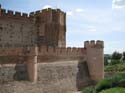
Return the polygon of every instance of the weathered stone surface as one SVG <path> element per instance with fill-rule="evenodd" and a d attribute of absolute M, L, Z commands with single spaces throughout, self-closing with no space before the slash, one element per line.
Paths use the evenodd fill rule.
<path fill-rule="evenodd" d="M 0 65 L 0 84 L 4 84 L 5 83 L 16 80 L 27 80 L 28 78 L 27 74 L 26 65 L 24 64 L 15 64 L 17 65 L 13 64 L 3 64 L 5 65 Z"/>
<path fill-rule="evenodd" d="M 69 61 L 65 62 L 61 61 L 63 62 L 46 63 L 39 64 L 38 69 L 38 73 L 42 73 L 40 74 L 38 74 L 38 86 L 39 84 L 43 87 L 43 91 L 46 91 L 42 93 L 50 93 L 48 92 L 53 91 L 53 93 L 66 93 L 68 91 L 77 91 L 79 87 L 80 82 L 79 81 L 79 80 L 82 81 L 81 86 L 84 86 L 86 82 L 88 85 L 88 81 L 90 80 L 89 74 L 85 66 L 84 66 L 85 64 L 83 63 L 83 66 L 80 67 L 78 61 Z"/>
<path fill-rule="evenodd" d="M 80 63 L 77 61 L 66 61 L 68 62 L 63 62 L 45 63 L 40 63 L 38 66 L 38 79 L 37 83 L 28 82 L 20 81 L 16 82 L 18 81 L 9 82 L 2 84 L 0 84 L 0 89 L 1 89 L 0 93 L 71 93 L 78 90 L 79 86 L 84 86 L 88 84 L 89 84 L 90 79 L 88 71 L 85 64 L 84 63 Z"/>
<path fill-rule="evenodd" d="M 10 81 L 11 81 L 15 80 L 13 79 L 14 77 L 15 72 L 16 73 L 14 64 L 13 66 L 7 66 L 1 65 L 0 68 L 0 82 L 2 83 Z"/>

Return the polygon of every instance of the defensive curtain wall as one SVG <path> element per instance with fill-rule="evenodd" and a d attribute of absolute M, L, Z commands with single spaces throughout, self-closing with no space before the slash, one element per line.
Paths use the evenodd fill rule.
<path fill-rule="evenodd" d="M 36 87 L 36 91 L 40 91 L 42 88 L 43 93 L 50 93 L 50 91 L 59 91 L 56 93 L 65 93 L 63 92 L 58 92 L 61 91 L 71 91 L 75 91 L 79 89 L 80 89 L 88 84 L 93 80 L 93 81 L 97 81 L 101 80 L 104 76 L 103 59 L 103 42 L 101 41 L 96 41 L 98 42 L 92 41 L 86 41 L 84 44 L 84 48 L 58 48 L 48 47 L 42 46 L 44 47 L 38 47 L 22 48 L 17 48 L 11 49 L 13 48 L 5 49 L 0 49 L 0 79 L 1 83 L 7 82 L 9 81 L 13 82 L 16 80 L 24 80 L 36 82 L 30 87 L 34 86 Z M 25 89 L 21 91 L 28 91 L 28 90 L 24 88 Z M 19 87 L 16 89 L 12 91 L 17 91 Z M 23 85 L 26 87 L 25 83 Z M 44 92 L 47 91 L 49 92 Z M 52 92 L 55 93 L 57 92 Z"/>

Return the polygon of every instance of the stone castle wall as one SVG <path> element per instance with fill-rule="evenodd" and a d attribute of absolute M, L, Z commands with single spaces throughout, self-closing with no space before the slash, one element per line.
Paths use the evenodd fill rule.
<path fill-rule="evenodd" d="M 46 45 L 47 46 L 54 46 L 65 47 L 66 45 L 66 14 L 60 10 L 58 9 L 45 9 L 40 11 L 32 12 L 28 15 L 28 14 L 15 11 L 15 12 L 13 11 L 0 8 L 0 43 L 0 47 L 7 48 L 16 47 L 20 47 L 35 46 L 35 44 L 39 45 L 40 46 Z"/>
<path fill-rule="evenodd" d="M 81 89 L 92 82 L 92 80 L 97 81 L 103 78 L 103 51 L 102 53 L 103 47 L 103 42 L 101 41 L 97 41 L 96 43 L 93 41 L 89 42 L 87 41 L 84 48 L 65 48 L 45 47 L 39 47 L 19 48 L 14 48 L 0 49 L 0 55 L 1 73 L 0 71 L 1 82 L 11 82 L 7 84 L 15 84 L 12 86 L 6 86 L 6 84 L 0 87 L 4 87 L 1 91 L 11 89 L 11 91 L 15 91 L 16 93 L 27 92 L 25 93 L 37 91 L 39 93 L 50 93 L 51 90 L 51 93 L 69 93 L 73 91 L 76 91 Z M 32 84 L 30 82 L 22 84 L 22 82 L 15 82 L 15 80 L 27 80 L 36 81 L 36 83 Z M 22 89 L 19 91 L 22 86 L 24 88 Z M 17 87 L 15 89 L 15 86 L 19 86 Z M 97 60 L 95 58 L 96 56 Z M 29 85 L 28 87 L 26 86 Z M 5 93 L 7 92 L 2 92 Z"/>
<path fill-rule="evenodd" d="M 87 67 L 85 62 L 73 61 L 74 60 L 70 61 L 61 61 L 49 63 L 39 63 L 38 66 L 38 78 L 37 83 L 33 83 L 28 81 L 17 81 L 14 79 L 13 78 L 16 72 L 15 70 L 15 66 L 14 65 L 12 70 L 12 65 L 10 70 L 8 66 L 5 70 L 6 72 L 7 73 L 3 72 L 6 74 L 6 77 L 4 76 L 3 82 L 0 85 L 1 91 L 0 93 L 15 93 L 13 92 L 20 93 L 36 93 L 34 92 L 41 93 L 73 93 L 73 92 L 83 88 L 85 86 L 92 83 L 91 82 L 91 81 Z M 11 71 L 9 71 L 9 74 L 7 68 Z M 7 76 L 9 76 L 9 78 L 7 78 Z M 21 76 L 23 75 L 21 74 L 20 74 Z M 2 77 L 1 75 L 0 77 Z M 8 72 L 8 75 L 7 74 Z M 18 75 L 19 77 L 19 74 Z"/>
<path fill-rule="evenodd" d="M 28 80 L 28 74 L 27 76 L 28 72 L 27 74 L 26 64 L 0 64 L 0 84 L 4 84 L 5 82 L 5 84 L 9 82 L 13 82 L 19 80 Z"/>
<path fill-rule="evenodd" d="M 88 69 L 87 69 L 85 64 L 84 63 L 86 62 L 81 63 L 77 60 L 75 61 L 71 60 L 73 61 L 59 61 L 51 63 L 43 63 L 38 65 L 38 73 L 42 73 L 40 74 L 38 74 L 38 83 L 43 85 L 41 85 L 43 89 L 43 93 L 50 93 L 51 90 L 54 93 L 67 93 L 67 91 L 72 91 L 70 92 L 77 91 L 77 90 L 82 88 L 87 85 L 88 85 L 91 80 L 89 74 Z"/>
<path fill-rule="evenodd" d="M 0 64 L 26 64 L 27 66 L 27 70 L 29 74 L 30 80 L 38 79 L 37 78 L 38 74 L 37 71 L 38 67 L 37 69 L 38 62 L 40 64 L 45 63 L 63 62 L 77 61 L 78 62 L 87 62 L 87 64 L 91 79 L 97 81 L 103 78 L 103 46 L 103 42 L 101 41 L 97 41 L 95 44 L 95 41 L 87 42 L 89 41 L 85 42 L 85 47 L 83 48 L 63 48 L 45 47 L 38 47 L 20 48 L 14 48 L 0 49 Z M 99 66 L 97 70 L 97 65 L 101 66 L 100 67 Z"/>
<path fill-rule="evenodd" d="M 13 47 L 19 47 L 34 46 L 36 42 L 36 27 L 35 29 L 34 21 L 30 18 L 29 18 L 26 16 L 28 15 L 23 13 L 22 16 L 20 12 L 15 12 L 15 15 L 13 11 L 8 11 L 4 9 L 1 10 L 0 21 L 0 47 L 1 47 L 5 48 L 4 47 L 8 48 Z"/>
<path fill-rule="evenodd" d="M 13 64 L 9 65 L 11 64 L 4 65 L 6 64 L 2 65 L 1 63 L 0 68 L 0 83 L 8 82 L 9 81 L 13 81 L 14 79 L 14 74 L 16 73 L 15 68 L 15 64 L 11 65 Z"/>
<path fill-rule="evenodd" d="M 22 84 L 23 83 L 16 82 L 14 81 L 21 80 L 29 80 L 27 75 L 30 75 L 27 73 L 32 73 L 32 72 L 28 72 L 28 68 L 31 71 L 32 67 L 28 67 L 31 62 L 33 62 L 32 59 L 36 54 L 35 48 L 31 48 L 31 47 L 26 49 L 22 48 L 18 48 L 14 49 L 15 48 L 0 49 L 0 57 L 3 58 L 4 55 L 5 59 L 6 59 L 9 57 L 13 57 L 13 59 L 6 61 L 7 60 L 0 59 L 1 66 L 1 70 L 0 74 L 1 84 L 3 84 L 3 86 L 0 85 L 0 87 L 3 89 L 0 91 L 4 91 L 1 93 L 6 93 L 7 91 L 11 91 L 10 93 L 13 91 L 17 93 L 21 93 L 22 92 L 27 93 L 33 91 L 31 92 L 37 91 L 37 93 L 69 93 L 75 91 L 76 91 L 82 87 L 88 85 L 91 80 L 89 74 L 85 60 L 85 56 L 86 50 L 83 48 L 59 48 L 45 47 L 37 48 L 38 53 L 37 76 L 37 83 L 33 84 L 29 82 L 27 83 L 24 82 L 23 87 Z M 9 84 L 12 86 L 6 85 L 8 84 Z M 27 89 L 26 87 L 28 86 L 29 88 Z M 22 86 L 22 90 L 20 90 L 20 89 Z M 20 58 L 24 58 L 23 60 Z M 6 84 L 6 82 L 9 82 L 7 84 Z M 17 59 L 16 60 L 16 61 L 13 60 Z M 31 88 L 35 87 L 34 88 L 34 89 Z M 56 58 L 57 56 L 57 60 Z M 26 65 L 26 69 L 25 67 Z"/>
<path fill-rule="evenodd" d="M 87 60 L 85 59 L 86 57 L 86 50 L 83 48 L 54 48 L 48 47 L 44 47 L 42 48 L 38 48 L 38 52 L 37 56 L 38 58 L 36 59 L 38 59 L 37 63 L 52 62 L 60 60 Z M 29 57 L 33 58 L 36 54 L 35 53 L 35 49 L 34 47 L 30 48 L 32 47 L 28 48 L 14 48 L 0 49 L 0 64 L 18 64 L 23 63 L 21 64 L 26 64 Z"/>
<path fill-rule="evenodd" d="M 65 48 L 60 48 L 46 47 L 41 47 L 39 48 L 38 57 L 38 62 L 41 63 L 52 62 L 60 60 L 64 61 L 65 60 L 87 60 L 85 59 L 86 57 L 86 50 L 83 48 L 74 48 L 76 47 L 72 48 L 71 47 Z"/>
<path fill-rule="evenodd" d="M 45 9 L 41 11 L 31 12 L 28 16 L 28 14 L 18 12 L 14 12 L 9 10 L 8 11 L 0 7 L 0 86 L 2 93 L 36 93 L 69 93 L 75 91 L 80 90 L 87 85 L 92 81 L 98 82 L 100 80 L 104 77 L 104 66 L 103 57 L 104 59 L 103 50 L 103 41 L 87 41 L 84 43 L 84 47 L 80 48 L 69 48 L 71 47 L 66 48 L 66 14 L 58 9 Z M 24 80 L 27 81 L 23 83 L 17 81 Z"/>

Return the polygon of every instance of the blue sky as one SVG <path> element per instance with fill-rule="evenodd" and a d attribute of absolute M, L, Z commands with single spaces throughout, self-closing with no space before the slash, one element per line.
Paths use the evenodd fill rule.
<path fill-rule="evenodd" d="M 120 52 L 125 51 L 125 0 L 0 0 L 0 4 L 1 4 L 3 8 L 11 10 L 19 11 L 23 12 L 27 12 L 27 13 L 49 7 L 56 8 L 62 8 L 60 9 L 67 13 L 67 46 L 78 47 L 83 47 L 84 45 L 84 41 L 89 40 L 103 40 L 105 43 L 104 53 L 111 53 L 115 51 L 119 51 Z"/>

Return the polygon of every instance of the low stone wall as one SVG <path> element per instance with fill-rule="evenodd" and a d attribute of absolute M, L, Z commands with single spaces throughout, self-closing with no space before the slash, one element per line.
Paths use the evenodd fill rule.
<path fill-rule="evenodd" d="M 73 93 L 81 88 L 82 88 L 87 85 L 91 82 L 88 71 L 86 64 L 86 62 L 78 62 L 78 60 L 74 61 L 70 61 L 64 62 L 65 61 L 60 62 L 46 63 L 39 63 L 38 66 L 38 81 L 35 83 L 30 82 L 26 81 L 18 81 L 8 82 L 4 84 L 0 84 L 0 93 Z"/>
<path fill-rule="evenodd" d="M 46 63 L 42 63 L 38 65 L 38 86 L 40 83 L 40 85 L 43 89 L 43 93 L 66 93 L 70 91 L 76 91 L 88 84 L 88 83 L 90 80 L 88 70 L 86 65 L 85 62 L 83 62 L 79 63 L 77 59 L 76 61 L 71 61 L 63 62 L 65 61 L 60 62 Z"/>

